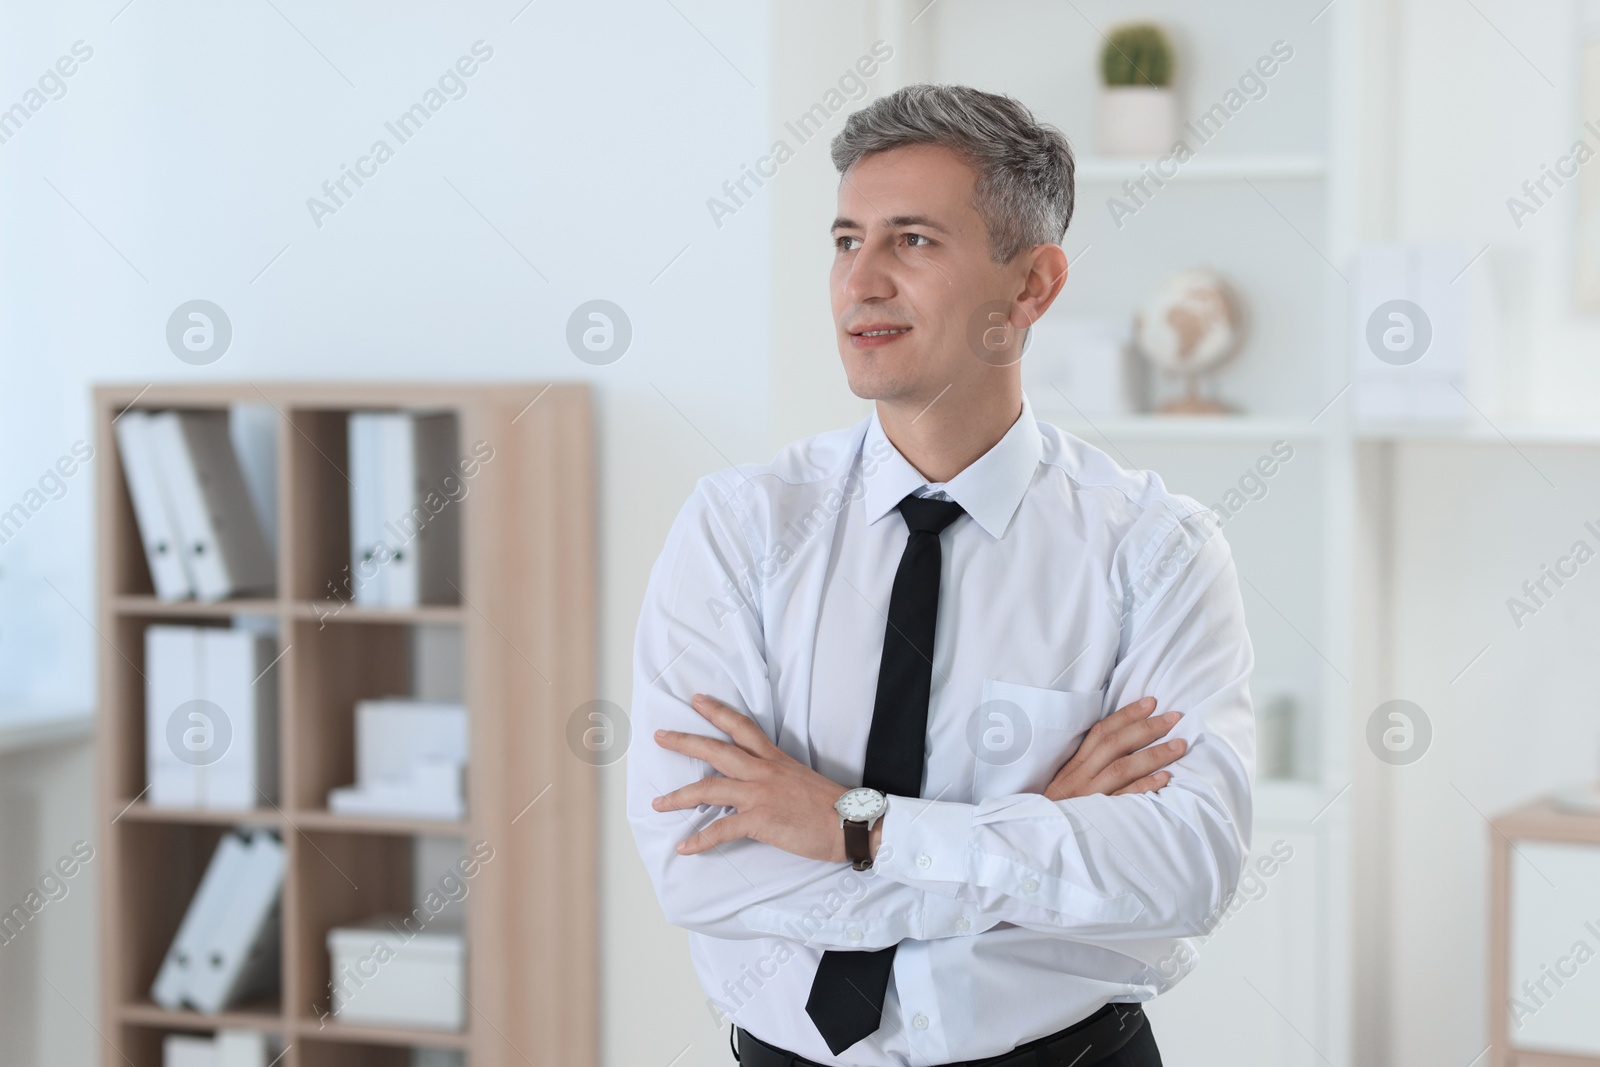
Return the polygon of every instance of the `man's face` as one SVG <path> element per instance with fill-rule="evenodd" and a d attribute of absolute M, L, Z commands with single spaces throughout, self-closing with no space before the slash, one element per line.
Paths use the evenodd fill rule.
<path fill-rule="evenodd" d="M 987 227 L 972 203 L 976 174 L 955 152 L 942 146 L 914 145 L 866 155 L 846 173 L 839 189 L 830 288 L 839 348 L 851 390 L 861 398 L 929 402 L 949 386 L 971 384 L 977 375 L 1002 373 L 970 343 L 971 326 L 988 301 L 1014 298 L 1022 287 L 1029 257 L 1021 253 L 1003 268 L 991 261 Z M 879 337 L 862 336 L 879 328 L 904 331 Z"/>

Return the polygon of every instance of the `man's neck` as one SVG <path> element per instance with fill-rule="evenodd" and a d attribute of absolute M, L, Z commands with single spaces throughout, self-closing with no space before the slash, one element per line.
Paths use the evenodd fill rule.
<path fill-rule="evenodd" d="M 887 438 L 912 466 L 930 482 L 947 482 L 986 453 L 1008 432 L 1022 412 L 1021 384 L 1013 382 L 1000 389 L 954 399 L 954 388 L 930 404 L 925 401 L 905 402 L 875 400 L 878 417 Z"/>

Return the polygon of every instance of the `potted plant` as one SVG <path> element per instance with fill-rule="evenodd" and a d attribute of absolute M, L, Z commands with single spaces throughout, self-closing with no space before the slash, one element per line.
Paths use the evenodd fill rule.
<path fill-rule="evenodd" d="M 1097 143 L 1100 154 L 1111 157 L 1157 158 L 1171 149 L 1175 141 L 1177 113 L 1175 94 L 1171 86 L 1175 62 L 1173 49 L 1165 32 L 1156 23 L 1144 22 L 1121 25 L 1110 32 L 1099 58 L 1102 87 L 1098 102 Z"/>

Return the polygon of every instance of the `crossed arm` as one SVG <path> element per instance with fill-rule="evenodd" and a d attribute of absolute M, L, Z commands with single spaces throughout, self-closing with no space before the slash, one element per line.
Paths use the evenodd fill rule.
<path fill-rule="evenodd" d="M 731 740 L 725 741 L 692 732 L 656 729 L 655 743 L 710 765 L 717 773 L 652 799 L 656 811 L 674 811 L 708 805 L 736 809 L 676 844 L 678 853 L 692 856 L 745 837 L 799 856 L 832 863 L 848 863 L 835 802 L 849 786 L 836 783 L 780 750 L 754 721 L 718 699 L 697 692 L 690 700 L 691 707 Z M 1151 744 L 1179 722 L 1181 711 L 1154 715 L 1155 699 L 1146 697 L 1097 722 L 1042 794 L 1051 801 L 1090 795 L 1121 795 L 1159 790 L 1172 777 L 1162 769 L 1179 758 L 1188 743 L 1180 738 L 1161 745 Z M 871 832 L 871 850 L 875 857 L 881 843 L 884 823 L 880 819 Z"/>
<path fill-rule="evenodd" d="M 1246 684 L 1253 661 L 1231 557 L 1219 538 L 1202 545 L 1164 589 L 1124 621 L 1125 638 L 1106 688 L 1121 709 L 1098 724 L 1043 792 L 957 803 L 894 796 L 875 836 L 876 863 L 859 876 L 847 866 L 834 802 L 849 783 L 834 783 L 773 741 L 781 735 L 757 606 L 720 618 L 701 610 L 706 594 L 752 566 L 742 531 L 698 492 L 682 510 L 651 575 L 635 650 L 634 727 L 628 767 L 628 818 L 667 919 L 676 925 L 724 939 L 790 937 L 814 946 L 860 949 L 981 932 L 1003 921 L 1055 936 L 1104 942 L 1188 936 L 1210 928 L 1237 882 L 1249 845 L 1253 721 Z M 1184 714 L 1176 721 L 1128 699 L 1148 693 Z"/>

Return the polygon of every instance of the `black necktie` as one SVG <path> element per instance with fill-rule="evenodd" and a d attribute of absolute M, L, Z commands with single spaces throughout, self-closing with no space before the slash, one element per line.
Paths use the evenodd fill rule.
<path fill-rule="evenodd" d="M 958 503 L 908 495 L 897 505 L 910 533 L 893 582 L 862 784 L 890 795 L 920 797 L 925 754 L 927 718 L 940 581 L 941 554 L 940 533 L 964 512 Z M 825 950 L 805 1008 L 835 1056 L 879 1028 L 895 951 L 894 946 L 872 951 Z"/>

